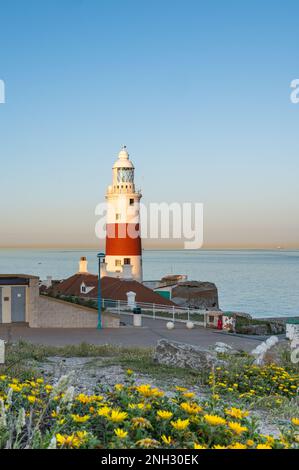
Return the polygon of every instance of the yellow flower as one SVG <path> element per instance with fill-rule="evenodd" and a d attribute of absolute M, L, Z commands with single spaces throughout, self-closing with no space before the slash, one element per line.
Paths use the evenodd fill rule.
<path fill-rule="evenodd" d="M 180 418 L 175 421 L 171 421 L 171 425 L 172 425 L 174 429 L 179 430 L 179 431 L 184 430 L 188 427 L 190 422 L 189 419 L 183 420 L 180 419 Z"/>
<path fill-rule="evenodd" d="M 238 422 L 233 422 L 232 421 L 228 422 L 228 424 L 229 427 L 234 433 L 239 435 L 248 430 L 249 429 L 245 426 L 241 426 Z"/>
<path fill-rule="evenodd" d="M 30 396 L 27 396 L 27 400 L 30 401 L 28 402 L 32 404 L 36 402 L 36 397 L 32 395 L 28 395 Z"/>
<path fill-rule="evenodd" d="M 163 410 L 158 410 L 157 412 L 157 416 L 162 419 L 168 420 L 168 419 L 172 418 L 173 414 L 172 412 Z"/>
<path fill-rule="evenodd" d="M 79 431 L 76 433 L 78 437 L 81 441 L 87 440 L 86 439 L 88 435 L 88 432 L 86 431 Z"/>
<path fill-rule="evenodd" d="M 219 445 L 215 445 L 214 444 L 213 449 L 223 450 L 221 449 L 226 449 L 226 446 Z"/>
<path fill-rule="evenodd" d="M 249 447 L 253 447 L 254 445 L 254 441 L 250 439 L 249 438 L 246 442 L 246 445 Z"/>
<path fill-rule="evenodd" d="M 76 448 L 80 446 L 80 440 L 75 434 L 69 435 L 56 434 L 56 438 L 57 444 L 61 447 Z"/>
<path fill-rule="evenodd" d="M 275 438 L 274 440 L 273 436 L 268 435 L 260 434 L 260 436 L 266 439 L 266 443 L 267 445 L 271 445 L 272 446 L 275 442 Z"/>
<path fill-rule="evenodd" d="M 220 395 L 218 394 L 213 394 L 212 397 L 212 399 L 217 400 L 221 399 L 220 398 Z"/>
<path fill-rule="evenodd" d="M 210 415 L 206 414 L 205 416 L 204 414 L 204 420 L 209 424 L 212 426 L 215 426 L 222 425 L 226 424 L 226 420 L 223 418 L 219 416 L 215 415 Z"/>
<path fill-rule="evenodd" d="M 81 416 L 77 414 L 72 414 L 71 416 L 74 422 L 83 423 L 89 420 L 90 418 L 90 416 L 88 415 Z"/>
<path fill-rule="evenodd" d="M 247 411 L 242 411 L 241 409 L 233 407 L 229 408 L 231 409 L 227 409 L 226 408 L 225 413 L 235 418 L 240 419 L 241 419 L 248 416 L 249 414 L 249 412 Z"/>
<path fill-rule="evenodd" d="M 123 429 L 117 428 L 118 429 L 114 429 L 114 432 L 117 437 L 121 439 L 127 438 L 126 437 L 128 433 L 129 432 L 124 431 Z"/>
<path fill-rule="evenodd" d="M 183 395 L 185 398 L 193 398 L 195 397 L 195 393 L 193 392 L 184 392 Z"/>
<path fill-rule="evenodd" d="M 120 423 L 118 422 L 122 422 L 127 418 L 128 414 L 127 412 L 123 412 L 118 410 L 112 410 L 110 416 L 108 416 L 108 419 L 113 422 Z"/>
<path fill-rule="evenodd" d="M 266 449 L 272 449 L 272 447 L 270 445 L 266 444 L 258 444 L 256 447 L 256 449 L 261 449 L 259 450 Z"/>
<path fill-rule="evenodd" d="M 143 385 L 141 385 L 136 387 L 136 389 L 142 396 L 147 397 L 157 397 L 162 396 L 165 394 L 157 388 L 151 388 L 151 386 L 147 384 Z"/>
<path fill-rule="evenodd" d="M 9 384 L 9 387 L 15 392 L 20 392 L 22 389 L 23 388 L 18 385 L 14 383 L 10 383 L 12 384 Z"/>
<path fill-rule="evenodd" d="M 82 393 L 77 396 L 76 395 L 76 400 L 83 404 L 89 403 L 90 401 L 90 397 Z"/>
<path fill-rule="evenodd" d="M 199 405 L 195 404 L 190 404 L 186 402 L 184 402 L 180 404 L 181 409 L 182 409 L 188 413 L 189 414 L 196 414 L 202 411 L 202 409 Z"/>
<path fill-rule="evenodd" d="M 298 426 L 299 426 L 299 418 L 292 418 L 291 422 L 292 422 L 293 425 Z"/>
<path fill-rule="evenodd" d="M 170 445 L 172 442 L 172 437 L 170 436 L 166 436 L 164 433 L 161 437 L 162 441 L 167 445 Z"/>
<path fill-rule="evenodd" d="M 237 443 L 239 442 L 235 443 L 234 444 L 229 446 L 229 449 L 247 449 L 247 446 L 241 443 Z"/>
<path fill-rule="evenodd" d="M 194 445 L 194 449 L 206 449 L 206 446 L 199 444 L 195 442 Z"/>
<path fill-rule="evenodd" d="M 114 386 L 117 391 L 120 391 L 124 389 L 124 385 L 119 383 L 118 384 L 114 384 L 116 385 Z"/>
<path fill-rule="evenodd" d="M 150 428 L 152 427 L 150 421 L 145 418 L 141 417 L 134 417 L 136 418 L 132 418 L 133 429 L 134 428 Z"/>
<path fill-rule="evenodd" d="M 129 369 L 128 368 L 126 372 L 128 376 L 132 375 L 133 374 L 133 370 Z"/>
<path fill-rule="evenodd" d="M 150 448 L 157 447 L 159 446 L 159 442 L 157 440 L 148 438 L 144 438 L 136 442 L 136 443 L 139 447 L 146 448 Z"/>
<path fill-rule="evenodd" d="M 102 407 L 97 410 L 97 414 L 100 416 L 104 416 L 106 417 L 110 414 L 111 408 L 107 406 L 104 406 Z"/>
<path fill-rule="evenodd" d="M 35 381 L 39 384 L 43 384 L 44 382 L 45 381 L 41 378 L 39 378 Z"/>
<path fill-rule="evenodd" d="M 91 395 L 90 397 L 90 401 L 94 402 L 93 401 L 99 402 L 103 401 L 104 397 L 100 395 Z"/>
<path fill-rule="evenodd" d="M 188 389 L 183 387 L 177 386 L 175 386 L 175 389 L 180 392 L 187 392 L 188 390 Z"/>

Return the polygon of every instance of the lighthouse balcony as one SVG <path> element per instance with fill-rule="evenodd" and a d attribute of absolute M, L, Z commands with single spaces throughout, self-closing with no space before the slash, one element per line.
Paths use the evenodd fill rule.
<path fill-rule="evenodd" d="M 142 194 L 140 190 L 135 190 L 135 188 L 133 185 L 129 185 L 121 184 L 122 185 L 109 186 L 107 191 L 107 195 L 124 194 L 129 194 L 136 195 L 141 198 L 142 196 Z"/>

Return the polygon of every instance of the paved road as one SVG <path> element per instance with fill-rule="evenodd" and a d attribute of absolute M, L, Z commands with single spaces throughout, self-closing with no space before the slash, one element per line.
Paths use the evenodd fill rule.
<path fill-rule="evenodd" d="M 62 329 L 56 328 L 44 329 L 13 325 L 0 325 L 0 338 L 6 341 L 17 341 L 21 339 L 37 344 L 43 344 L 60 346 L 70 344 L 79 344 L 82 342 L 93 344 L 110 344 L 128 346 L 150 347 L 155 345 L 157 341 L 161 338 L 177 341 L 199 346 L 204 348 L 214 344 L 218 341 L 224 342 L 238 349 L 249 351 L 256 347 L 261 342 L 261 338 L 243 337 L 237 336 L 198 327 L 188 331 L 184 323 L 176 323 L 175 329 L 169 331 L 166 327 L 166 321 L 162 320 L 143 319 L 143 328 L 135 328 L 130 325 L 132 318 L 122 315 L 121 319 L 127 323 L 127 325 L 118 329 L 105 329 L 101 330 L 93 329 Z"/>

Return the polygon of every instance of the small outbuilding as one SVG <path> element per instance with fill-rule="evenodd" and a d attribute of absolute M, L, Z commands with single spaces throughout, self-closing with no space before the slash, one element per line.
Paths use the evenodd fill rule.
<path fill-rule="evenodd" d="M 23 274 L 11 275 L 0 274 L 0 323 L 29 323 L 31 316 L 37 308 L 39 295 L 39 277 Z"/>

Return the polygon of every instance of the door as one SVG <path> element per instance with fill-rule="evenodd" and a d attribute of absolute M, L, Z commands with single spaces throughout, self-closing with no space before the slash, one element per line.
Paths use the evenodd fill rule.
<path fill-rule="evenodd" d="M 25 322 L 26 318 L 25 319 L 26 301 L 26 288 L 24 287 L 12 287 L 11 290 L 11 322 Z"/>
<path fill-rule="evenodd" d="M 2 323 L 2 289 L 0 286 L 0 323 Z"/>

